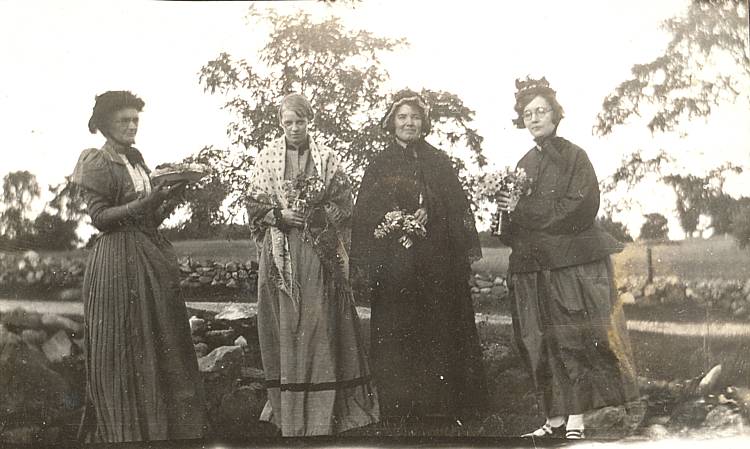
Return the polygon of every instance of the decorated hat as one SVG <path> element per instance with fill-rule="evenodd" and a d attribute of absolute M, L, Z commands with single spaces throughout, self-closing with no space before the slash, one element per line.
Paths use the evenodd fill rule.
<path fill-rule="evenodd" d="M 392 117 L 396 110 L 403 104 L 409 104 L 417 107 L 422 110 L 423 117 L 422 134 L 427 135 L 430 131 L 431 127 L 430 118 L 430 109 L 429 105 L 422 96 L 418 93 L 409 89 L 404 89 L 393 95 L 391 104 L 381 121 L 381 126 L 388 131 L 393 132 L 393 130 L 389 128 Z"/>
<path fill-rule="evenodd" d="M 540 79 L 534 79 L 528 76 L 527 75 L 526 80 L 515 79 L 516 90 L 515 97 L 517 99 L 522 96 L 529 94 L 536 95 L 544 94 L 549 95 L 556 96 L 556 91 L 549 87 L 549 83 L 544 76 Z"/>

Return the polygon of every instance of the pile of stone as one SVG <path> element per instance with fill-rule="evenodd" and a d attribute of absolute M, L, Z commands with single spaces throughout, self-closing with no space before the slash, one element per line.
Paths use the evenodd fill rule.
<path fill-rule="evenodd" d="M 722 312 L 728 315 L 745 320 L 750 319 L 750 280 L 745 281 L 717 279 L 706 280 L 684 281 L 675 276 L 659 277 L 654 278 L 653 282 L 649 283 L 645 277 L 631 276 L 619 281 L 620 296 L 625 304 L 631 304 L 648 306 L 657 304 L 680 305 L 690 305 Z"/>
<path fill-rule="evenodd" d="M 247 290 L 255 292 L 257 287 L 258 265 L 255 261 L 221 263 L 208 260 L 198 261 L 186 256 L 178 261 L 181 274 L 180 286 L 184 289 L 188 288 L 213 287 Z"/>
<path fill-rule="evenodd" d="M 244 438 L 261 435 L 274 435 L 277 431 L 272 425 L 258 421 L 266 401 L 266 396 L 257 330 L 257 317 L 255 304 L 243 303 L 233 303 L 217 313 L 198 311 L 189 319 L 191 332 L 200 371 L 203 377 L 206 390 L 208 414 L 211 426 L 217 434 L 223 437 Z"/>
<path fill-rule="evenodd" d="M 0 425 L 0 443 L 32 442 L 48 444 L 67 438 L 62 434 L 73 432 L 79 419 L 83 404 L 85 379 L 82 351 L 82 326 L 80 319 L 51 314 L 42 314 L 16 309 L 0 314 Z"/>
<path fill-rule="evenodd" d="M 18 297 L 26 296 L 67 301 L 76 301 L 81 299 L 81 288 L 86 261 L 83 257 L 74 258 L 64 257 L 42 257 L 34 251 L 28 251 L 22 254 L 12 254 L 0 253 L 0 292 L 6 292 Z M 200 261 L 186 256 L 178 260 L 181 277 L 180 285 L 183 290 L 207 296 L 228 291 L 253 294 L 257 291 L 258 265 L 255 261 L 221 263 L 209 260 Z"/>
<path fill-rule="evenodd" d="M 48 289 L 63 290 L 80 287 L 85 267 L 85 261 L 81 259 L 42 257 L 34 251 L 28 251 L 19 255 L 0 253 L 0 290 L 16 290 L 32 289 L 41 290 Z"/>
<path fill-rule="evenodd" d="M 479 273 L 475 273 L 469 280 L 469 284 L 471 289 L 472 298 L 475 306 L 487 304 L 491 305 L 506 299 L 508 295 L 507 283 L 505 277 L 487 275 Z"/>

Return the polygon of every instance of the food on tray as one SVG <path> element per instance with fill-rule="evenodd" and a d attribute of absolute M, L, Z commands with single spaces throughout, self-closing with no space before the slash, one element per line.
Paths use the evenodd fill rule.
<path fill-rule="evenodd" d="M 210 173 L 210 168 L 206 165 L 198 163 L 166 163 L 157 166 L 151 174 L 152 182 L 157 183 L 164 181 L 169 184 L 171 184 L 183 181 L 194 182 L 199 180 Z"/>

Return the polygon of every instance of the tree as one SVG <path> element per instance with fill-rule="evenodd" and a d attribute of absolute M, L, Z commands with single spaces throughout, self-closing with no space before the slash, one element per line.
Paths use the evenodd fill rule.
<path fill-rule="evenodd" d="M 658 213 L 651 213 L 644 216 L 646 220 L 642 225 L 640 231 L 640 239 L 648 240 L 661 241 L 668 240 L 668 221 L 664 216 Z"/>
<path fill-rule="evenodd" d="M 652 132 L 672 130 L 683 118 L 707 117 L 715 106 L 738 99 L 750 100 L 750 52 L 748 40 L 748 11 L 746 3 L 738 0 L 692 0 L 685 16 L 672 18 L 664 22 L 663 27 L 673 35 L 664 53 L 648 63 L 634 65 L 631 70 L 633 78 L 623 82 L 605 99 L 593 130 L 602 136 L 611 133 L 616 125 L 624 124 L 631 115 L 642 115 L 647 109 L 643 103 L 656 106 L 655 112 L 651 116 L 647 125 Z"/>
<path fill-rule="evenodd" d="M 750 244 L 750 198 L 742 198 L 738 199 L 732 211 L 731 223 L 730 227 L 732 235 L 734 236 L 741 248 L 747 248 Z"/>
<path fill-rule="evenodd" d="M 28 171 L 18 171 L 8 173 L 3 179 L 3 199 L 4 209 L 0 217 L 0 228 L 7 239 L 13 239 L 20 235 L 26 234 L 30 232 L 32 228 L 32 222 L 27 217 L 33 201 L 40 196 L 40 189 L 35 176 Z"/>
<path fill-rule="evenodd" d="M 633 240 L 626 227 L 623 223 L 615 221 L 611 215 L 597 217 L 597 223 L 606 231 L 616 239 L 621 242 L 632 242 Z"/>
<path fill-rule="evenodd" d="M 223 53 L 201 68 L 199 80 L 207 92 L 224 95 L 228 99 L 225 107 L 236 116 L 226 129 L 233 143 L 245 149 L 231 163 L 225 166 L 220 176 L 232 180 L 232 206 L 237 207 L 242 204 L 247 184 L 247 174 L 254 161 L 251 154 L 263 148 L 270 138 L 280 135 L 277 114 L 277 103 L 283 95 L 290 92 L 300 92 L 310 99 L 316 114 L 311 128 L 322 142 L 336 150 L 356 186 L 367 163 L 386 146 L 387 139 L 378 122 L 387 107 L 387 98 L 382 92 L 389 77 L 381 62 L 381 55 L 406 46 L 406 40 L 377 37 L 369 32 L 348 30 L 333 16 L 317 22 L 307 13 L 283 16 L 272 11 L 261 13 L 251 7 L 250 16 L 258 25 L 269 24 L 271 28 L 269 40 L 258 55 L 259 64 L 254 65 L 246 60 Z M 422 93 L 432 105 L 433 135 L 453 157 L 459 170 L 466 164 L 452 150 L 468 149 L 471 163 L 481 166 L 486 163 L 481 150 L 482 137 L 470 126 L 474 113 L 453 93 L 423 89 Z"/>
<path fill-rule="evenodd" d="M 59 215 L 54 215 L 44 210 L 34 219 L 32 232 L 22 238 L 26 241 L 24 246 L 35 249 L 56 250 L 66 250 L 74 248 L 81 241 L 75 232 L 79 222 L 75 220 L 65 220 Z"/>

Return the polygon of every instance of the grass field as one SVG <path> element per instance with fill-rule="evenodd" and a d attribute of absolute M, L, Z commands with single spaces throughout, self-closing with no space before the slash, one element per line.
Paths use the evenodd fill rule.
<path fill-rule="evenodd" d="M 720 238 L 675 242 L 665 245 L 652 246 L 652 259 L 655 275 L 660 276 L 675 275 L 682 279 L 707 279 L 712 278 L 735 279 L 750 279 L 750 251 L 740 249 L 732 238 Z M 621 253 L 614 255 L 613 259 L 618 277 L 647 274 L 647 247 L 640 243 L 629 243 Z M 484 257 L 472 266 L 477 272 L 495 275 L 507 272 L 507 263 L 510 250 L 506 248 L 483 248 Z"/>

